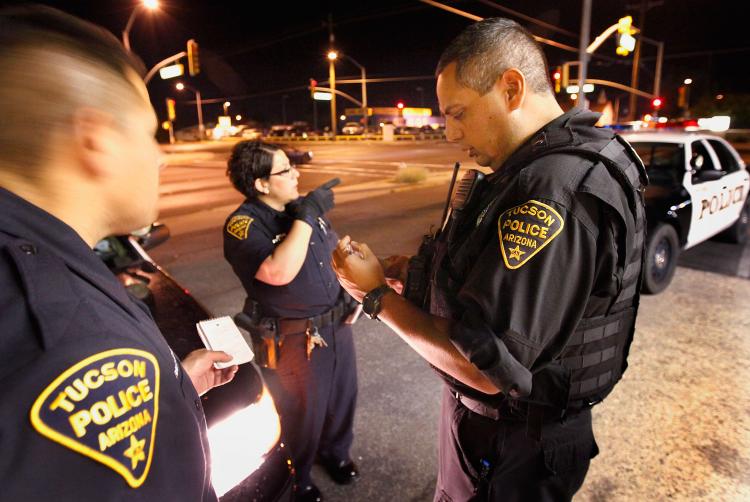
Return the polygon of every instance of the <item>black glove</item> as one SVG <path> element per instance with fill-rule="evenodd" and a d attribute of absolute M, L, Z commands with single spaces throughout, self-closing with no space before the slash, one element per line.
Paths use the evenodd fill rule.
<path fill-rule="evenodd" d="M 335 179 L 324 184 L 308 193 L 307 195 L 288 205 L 288 209 L 294 218 L 304 221 L 313 227 L 317 223 L 317 219 L 334 207 L 334 195 L 332 189 L 338 183 L 339 179 Z"/>

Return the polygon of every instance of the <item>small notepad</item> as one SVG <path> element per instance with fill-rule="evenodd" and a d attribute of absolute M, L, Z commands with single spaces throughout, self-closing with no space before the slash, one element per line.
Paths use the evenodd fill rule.
<path fill-rule="evenodd" d="M 196 326 L 199 336 L 208 350 L 223 351 L 234 357 L 230 362 L 217 362 L 213 365 L 218 369 L 226 368 L 236 364 L 243 364 L 249 362 L 253 359 L 254 355 L 251 348 L 230 316 L 224 316 L 198 322 Z"/>

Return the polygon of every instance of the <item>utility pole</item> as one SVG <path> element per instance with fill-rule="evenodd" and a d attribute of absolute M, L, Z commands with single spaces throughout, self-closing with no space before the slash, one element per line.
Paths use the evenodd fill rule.
<path fill-rule="evenodd" d="M 641 0 L 639 11 L 638 23 L 637 26 L 639 27 L 641 36 L 637 37 L 635 50 L 633 56 L 633 63 L 631 75 L 631 87 L 636 88 L 638 87 L 640 56 L 642 44 L 642 38 L 645 28 L 645 22 L 647 7 L 647 0 Z M 637 96 L 631 93 L 629 101 L 628 116 L 629 120 L 635 120 L 637 114 L 636 110 L 637 106 Z"/>
<path fill-rule="evenodd" d="M 330 114 L 331 120 L 331 129 L 334 140 L 337 134 L 336 98 L 335 75 L 335 58 L 329 57 L 329 86 L 331 90 Z M 329 39 L 329 51 L 333 51 L 334 47 L 335 39 L 333 31 L 333 27 L 332 14 L 329 13 L 328 17 Z"/>
<path fill-rule="evenodd" d="M 586 108 L 587 104 L 584 91 L 584 87 L 587 75 L 588 55 L 587 49 L 589 44 L 591 16 L 592 0 L 583 0 L 580 32 L 579 55 L 580 63 L 578 84 L 579 86 L 578 98 L 576 103 L 576 107 L 581 108 Z"/>

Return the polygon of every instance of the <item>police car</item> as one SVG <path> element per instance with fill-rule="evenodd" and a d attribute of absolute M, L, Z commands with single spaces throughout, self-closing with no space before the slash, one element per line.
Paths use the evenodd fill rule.
<path fill-rule="evenodd" d="M 750 237 L 750 204 L 748 200 L 750 178 L 744 162 L 731 145 L 721 138 L 707 134 L 659 131 L 622 134 L 643 160 L 649 176 L 649 185 L 645 193 L 648 224 L 646 260 L 644 272 L 643 291 L 649 293 L 658 293 L 667 287 L 672 279 L 680 252 L 719 234 L 736 243 L 745 244 Z"/>
<path fill-rule="evenodd" d="M 279 416 L 259 369 L 254 363 L 242 364 L 232 382 L 209 391 L 202 398 L 208 429 L 208 437 L 211 449 L 212 477 L 214 487 L 222 502 L 247 501 L 292 501 L 294 477 L 288 450 L 282 443 Z M 167 226 L 156 224 L 143 232 L 135 235 L 109 237 L 97 243 L 94 250 L 131 294 L 148 305 L 157 325 L 174 352 L 181 358 L 196 349 L 203 348 L 195 327 L 196 322 L 212 317 L 194 297 L 151 259 L 145 251 L 169 239 L 169 232 Z"/>

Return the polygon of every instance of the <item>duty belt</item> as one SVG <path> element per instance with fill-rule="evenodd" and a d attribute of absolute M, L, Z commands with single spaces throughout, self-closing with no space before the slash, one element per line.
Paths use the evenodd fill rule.
<path fill-rule="evenodd" d="M 568 413 L 556 408 L 527 402 L 508 399 L 497 408 L 451 390 L 451 394 L 462 406 L 475 413 L 495 421 L 504 420 L 526 423 L 526 436 L 537 441 L 541 440 L 543 424 L 562 420 Z M 577 413 L 571 410 L 571 414 Z"/>
<path fill-rule="evenodd" d="M 311 327 L 321 329 L 331 325 L 336 325 L 348 314 L 351 309 L 350 304 L 345 297 L 339 301 L 336 305 L 327 311 L 321 314 L 307 318 L 296 319 L 290 318 L 277 318 L 278 334 L 282 336 L 300 333 L 304 333 Z"/>
<path fill-rule="evenodd" d="M 538 418 L 545 422 L 558 420 L 562 418 L 564 414 L 562 410 L 549 406 L 538 405 L 524 401 L 508 400 L 504 401 L 499 407 L 492 406 L 454 391 L 451 391 L 452 395 L 466 408 L 475 413 L 494 420 L 508 420 L 525 421 L 531 417 Z"/>

